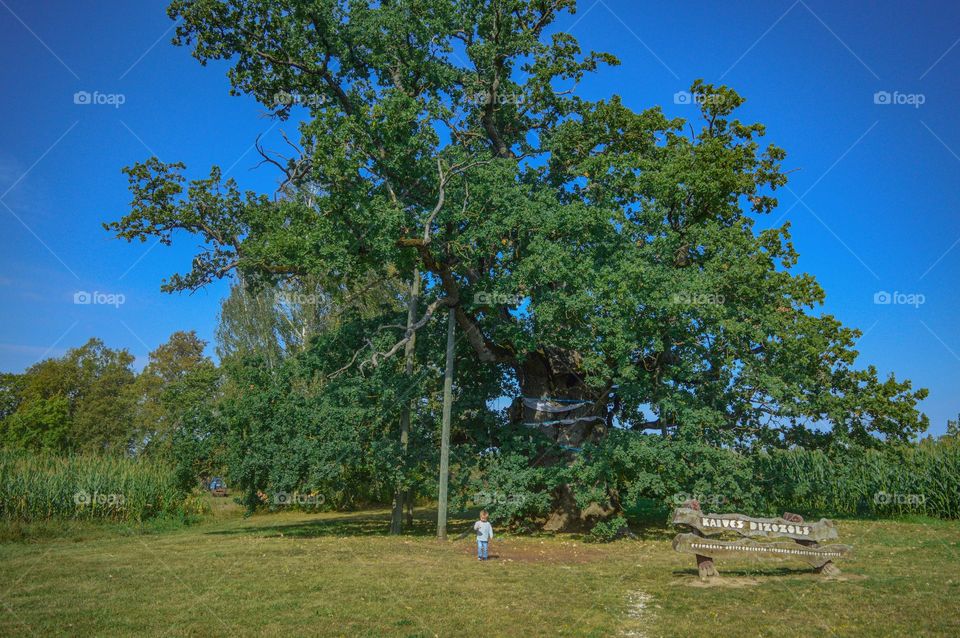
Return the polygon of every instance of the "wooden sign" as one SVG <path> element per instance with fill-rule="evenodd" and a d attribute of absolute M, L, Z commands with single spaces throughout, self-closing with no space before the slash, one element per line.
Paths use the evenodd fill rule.
<path fill-rule="evenodd" d="M 805 523 L 802 517 L 796 514 L 786 513 L 781 518 L 757 518 L 734 513 L 726 514 L 703 514 L 697 501 L 689 501 L 673 512 L 672 524 L 688 529 L 688 533 L 681 533 L 672 541 L 675 551 L 696 555 L 700 578 L 718 577 L 713 558 L 720 557 L 792 558 L 805 561 L 822 574 L 835 575 L 841 573 L 832 561 L 849 556 L 852 551 L 851 546 L 839 544 L 821 545 L 822 541 L 834 539 L 839 535 L 831 520 L 821 519 L 815 523 Z M 736 540 L 722 540 L 708 537 L 726 533 L 742 537 Z M 758 537 L 766 539 L 787 538 L 792 541 L 757 541 L 750 537 Z"/>
<path fill-rule="evenodd" d="M 838 534 L 832 522 L 826 519 L 821 519 L 815 523 L 798 523 L 782 518 L 755 518 L 737 514 L 706 514 L 688 507 L 682 507 L 674 510 L 672 524 L 681 525 L 697 530 L 703 535 L 714 535 L 726 532 L 733 532 L 742 536 L 771 538 L 784 537 L 796 540 L 810 540 L 818 542 L 837 538 Z"/>

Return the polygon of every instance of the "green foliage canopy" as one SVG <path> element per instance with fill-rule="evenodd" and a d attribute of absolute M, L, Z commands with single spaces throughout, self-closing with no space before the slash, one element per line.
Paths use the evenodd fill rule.
<path fill-rule="evenodd" d="M 207 178 L 187 182 L 182 164 L 151 159 L 127 168 L 133 200 L 129 214 L 106 226 L 122 238 L 170 242 L 176 229 L 196 234 L 206 243 L 188 272 L 167 279 L 165 290 L 192 290 L 237 271 L 247 282 L 316 279 L 334 300 L 347 298 L 367 281 L 386 281 L 419 268 L 425 293 L 420 329 L 442 306 L 452 306 L 474 362 L 463 374 L 507 374 L 524 396 L 588 398 L 608 423 L 638 430 L 657 428 L 717 444 L 824 445 L 841 440 L 869 445 L 910 438 L 928 426 L 915 405 L 927 392 L 855 364 L 858 331 L 817 310 L 825 294 L 811 275 L 793 272 L 797 259 L 787 225 L 758 232 L 754 222 L 777 207 L 776 189 L 786 184 L 783 149 L 760 143 L 765 126 L 736 119 L 743 98 L 730 88 L 697 82 L 690 88 L 700 107 L 699 122 L 667 118 L 658 106 L 636 112 L 616 96 L 595 102 L 580 98 L 573 89 L 583 76 L 617 60 L 605 53 L 582 53 L 574 37 L 550 28 L 560 11 L 575 11 L 574 0 L 468 0 L 366 1 L 174 0 L 168 11 L 178 23 L 176 40 L 202 62 L 228 60 L 233 93 L 251 95 L 283 120 L 294 114 L 289 95 L 308 108 L 292 158 L 261 151 L 282 172 L 283 184 L 275 197 L 242 191 L 215 166 Z M 406 341 L 400 307 L 340 354 L 339 367 L 362 361 L 381 363 Z"/>

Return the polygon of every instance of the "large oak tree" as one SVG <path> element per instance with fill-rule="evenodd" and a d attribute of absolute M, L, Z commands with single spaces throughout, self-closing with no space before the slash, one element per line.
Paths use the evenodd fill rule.
<path fill-rule="evenodd" d="M 385 348 L 379 340 L 358 339 L 344 365 L 377 365 L 403 351 L 408 339 L 450 305 L 475 360 L 461 375 L 487 365 L 515 381 L 522 396 L 591 400 L 593 415 L 605 417 L 581 438 L 598 438 L 611 426 L 687 433 L 716 444 L 814 445 L 828 440 L 868 443 L 909 438 L 928 424 L 915 407 L 926 391 L 855 364 L 857 332 L 818 310 L 825 294 L 812 276 L 794 271 L 797 258 L 787 225 L 758 232 L 755 222 L 778 206 L 774 192 L 786 183 L 783 149 L 759 143 L 765 127 L 735 118 L 743 99 L 729 88 L 696 82 L 691 89 L 700 108 L 698 122 L 668 118 L 658 107 L 636 112 L 617 97 L 589 102 L 575 93 L 580 78 L 616 61 L 611 55 L 582 52 L 574 38 L 554 26 L 559 13 L 576 11 L 572 0 L 175 0 L 168 13 L 179 21 L 175 43 L 190 47 L 197 61 L 227 60 L 233 93 L 251 95 L 282 120 L 306 112 L 286 155 L 259 146 L 263 159 L 281 171 L 282 185 L 276 194 L 243 193 L 214 166 L 208 178 L 186 182 L 183 164 L 147 160 L 126 169 L 133 195 L 131 212 L 107 227 L 128 240 L 157 236 L 168 243 L 177 229 L 194 233 L 206 244 L 188 271 L 164 282 L 166 291 L 191 290 L 237 271 L 247 281 L 319 280 L 335 304 L 369 283 L 420 273 L 423 304 L 410 330 L 402 299 L 381 328 L 396 335 Z"/>

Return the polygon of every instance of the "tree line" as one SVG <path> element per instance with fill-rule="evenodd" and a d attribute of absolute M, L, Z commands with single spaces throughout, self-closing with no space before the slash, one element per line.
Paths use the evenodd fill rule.
<path fill-rule="evenodd" d="M 219 385 L 219 372 L 211 359 L 204 355 L 205 344 L 193 331 L 172 333 L 168 341 L 150 353 L 145 367 L 138 373 L 133 369 L 134 357 L 127 349 L 112 349 L 99 338 L 91 338 L 83 345 L 69 350 L 64 356 L 40 361 L 21 374 L 4 373 L 0 379 L 0 441 L 7 447 L 63 454 L 88 452 L 106 454 L 159 455 L 168 453 L 175 433 L 192 415 L 215 399 Z"/>

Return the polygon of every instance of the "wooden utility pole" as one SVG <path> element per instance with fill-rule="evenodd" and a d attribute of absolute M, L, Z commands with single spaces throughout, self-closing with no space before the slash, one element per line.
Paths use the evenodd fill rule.
<path fill-rule="evenodd" d="M 449 308 L 445 374 L 444 381 L 442 419 L 440 469 L 437 536 L 439 540 L 447 540 L 447 504 L 449 461 L 449 448 L 452 399 L 453 370 L 454 360 L 455 308 Z"/>
<path fill-rule="evenodd" d="M 408 326 L 412 326 L 417 320 L 420 281 L 418 268 L 414 267 L 410 304 L 408 308 Z M 404 405 L 401 425 L 402 429 L 401 440 L 405 458 L 407 457 L 409 438 L 411 407 L 409 398 Z M 416 333 L 414 333 L 405 348 L 405 372 L 408 379 L 412 379 L 414 370 Z M 414 491 L 412 487 L 404 491 L 403 499 L 407 513 L 407 527 L 412 529 L 413 523 Z"/>
<path fill-rule="evenodd" d="M 407 505 L 410 509 L 412 519 L 412 490 L 402 490 L 399 486 L 395 489 L 391 526 L 391 534 L 401 534 L 404 506 Z M 400 424 L 401 428 L 400 438 L 402 449 L 402 467 L 406 469 L 406 461 L 409 443 L 410 419 L 411 412 L 409 399 L 404 396 L 404 403 L 402 407 Z M 415 266 L 410 286 L 408 305 L 407 331 L 415 324 L 416 320 L 419 290 L 419 269 Z M 412 378 L 413 374 L 416 333 L 414 332 L 410 337 L 405 346 L 405 373 L 408 380 Z"/>

